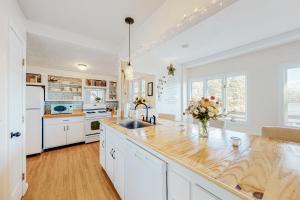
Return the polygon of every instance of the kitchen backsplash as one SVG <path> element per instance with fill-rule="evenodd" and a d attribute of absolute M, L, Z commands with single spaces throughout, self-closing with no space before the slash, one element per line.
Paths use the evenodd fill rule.
<path fill-rule="evenodd" d="M 73 106 L 74 113 L 75 112 L 81 112 L 83 108 L 83 102 L 70 102 L 62 101 L 64 102 L 58 101 L 46 101 L 45 104 L 45 114 L 50 114 L 51 112 L 51 104 L 72 104 Z M 108 101 L 110 102 L 106 102 L 107 107 L 110 108 L 117 108 L 118 110 L 118 101 L 114 102 Z"/>
<path fill-rule="evenodd" d="M 52 102 L 48 101 L 48 103 L 46 100 L 45 105 L 45 114 L 50 114 L 51 112 L 51 104 L 71 104 L 73 105 L 73 109 L 75 113 L 76 111 L 78 112 L 82 111 L 83 107 L 83 103 L 81 102 L 70 102 L 62 101 L 64 102 L 56 101 L 50 101 Z"/>

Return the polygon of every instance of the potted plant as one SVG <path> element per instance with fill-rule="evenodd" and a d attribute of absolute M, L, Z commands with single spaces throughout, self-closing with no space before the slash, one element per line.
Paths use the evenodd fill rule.
<path fill-rule="evenodd" d="M 216 101 L 215 97 L 211 96 L 210 98 L 206 98 L 202 97 L 200 101 L 192 100 L 189 104 L 189 105 L 184 114 L 191 114 L 194 119 L 198 120 L 198 125 L 200 137 L 204 137 L 204 138 L 208 137 L 209 123 L 210 120 L 217 120 L 219 117 L 219 103 L 220 102 Z"/>
<path fill-rule="evenodd" d="M 95 97 L 95 101 L 96 103 L 100 103 L 102 99 L 103 98 L 97 97 Z"/>

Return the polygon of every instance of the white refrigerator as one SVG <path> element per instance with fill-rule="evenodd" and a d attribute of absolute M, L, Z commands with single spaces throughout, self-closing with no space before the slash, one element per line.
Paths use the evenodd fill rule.
<path fill-rule="evenodd" d="M 44 90 L 42 87 L 34 86 L 27 86 L 26 89 L 26 155 L 30 155 L 40 153 L 42 152 L 42 118 L 44 114 Z"/>

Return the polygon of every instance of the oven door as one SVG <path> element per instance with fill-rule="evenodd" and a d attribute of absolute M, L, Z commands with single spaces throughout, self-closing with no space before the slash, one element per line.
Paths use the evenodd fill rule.
<path fill-rule="evenodd" d="M 100 119 L 94 118 L 87 118 L 85 121 L 85 127 L 86 143 L 87 143 L 99 141 L 100 131 Z"/>

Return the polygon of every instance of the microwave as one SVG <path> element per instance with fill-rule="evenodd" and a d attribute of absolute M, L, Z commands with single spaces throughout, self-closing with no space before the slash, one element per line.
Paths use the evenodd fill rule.
<path fill-rule="evenodd" d="M 51 114 L 69 114 L 73 113 L 73 105 L 71 104 L 51 104 Z"/>

